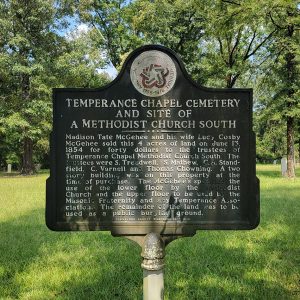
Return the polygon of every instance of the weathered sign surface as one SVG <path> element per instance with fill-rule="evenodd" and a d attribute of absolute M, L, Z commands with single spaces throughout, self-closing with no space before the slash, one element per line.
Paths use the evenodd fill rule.
<path fill-rule="evenodd" d="M 202 87 L 190 80 L 177 54 L 163 47 L 150 45 L 138 49 L 129 56 L 117 78 L 107 87 L 96 89 L 77 89 L 73 88 L 55 89 L 53 93 L 53 131 L 51 139 L 51 174 L 47 182 L 46 223 L 51 230 L 108 230 L 117 235 L 140 235 L 155 232 L 165 235 L 190 235 L 199 229 L 253 229 L 259 224 L 259 184 L 255 174 L 255 137 L 252 131 L 252 89 L 215 89 Z"/>

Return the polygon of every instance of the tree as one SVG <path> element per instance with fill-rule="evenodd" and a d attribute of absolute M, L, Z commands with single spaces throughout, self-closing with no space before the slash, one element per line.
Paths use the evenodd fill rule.
<path fill-rule="evenodd" d="M 208 5 L 209 1 L 190 1 L 178 0 L 174 1 L 164 0 L 156 1 L 136 0 L 130 8 L 132 11 L 132 17 L 131 21 L 133 30 L 142 40 L 143 44 L 158 44 L 163 45 L 177 52 L 181 57 L 190 75 L 195 77 L 199 74 L 204 74 L 200 63 L 203 53 L 201 46 L 202 40 L 205 34 L 205 25 L 207 22 Z M 198 75 L 198 80 L 201 81 Z"/>
<path fill-rule="evenodd" d="M 272 162 L 273 160 L 277 160 L 283 157 L 286 152 L 285 146 L 286 142 L 286 125 L 283 119 L 279 104 L 280 100 L 274 93 L 274 87 L 278 85 L 278 79 L 274 76 L 266 76 L 267 68 L 265 71 L 261 70 L 261 76 L 256 76 L 256 81 L 255 97 L 260 100 L 256 102 L 254 113 L 254 130 L 256 133 L 256 153 L 257 157 L 260 162 Z"/>
<path fill-rule="evenodd" d="M 105 0 L 101 1 L 83 0 L 78 2 L 77 7 L 81 21 L 86 23 L 93 27 L 95 40 L 97 43 L 98 49 L 102 49 L 103 53 L 105 53 L 115 68 L 119 68 L 121 64 L 123 55 L 130 52 L 134 48 L 140 45 L 140 41 L 132 29 L 130 21 L 130 11 L 128 8 L 130 1 L 124 0 Z"/>
<path fill-rule="evenodd" d="M 88 34 L 76 37 L 71 35 L 67 38 L 60 36 L 56 33 L 56 26 L 60 24 L 57 15 L 63 16 L 63 10 L 56 1 L 28 0 L 30 1 L 5 1 L 0 4 L 0 20 L 1 32 L 7 32 L 6 36 L 1 36 L 0 41 L 0 84 L 1 88 L 0 95 L 0 136 L 3 140 L 5 146 L 1 149 L 2 161 L 9 157 L 20 156 L 22 174 L 32 174 L 34 170 L 34 162 L 38 161 L 49 152 L 49 144 L 48 139 L 51 128 L 51 96 L 53 87 L 76 86 L 84 87 L 99 86 L 109 81 L 108 77 L 100 74 L 97 70 L 103 66 L 103 60 L 100 52 L 91 44 Z"/>
<path fill-rule="evenodd" d="M 263 114 L 268 116 L 272 126 L 283 122 L 278 118 L 279 115 L 286 120 L 286 131 L 288 169 L 287 173 L 289 177 L 294 177 L 294 154 L 295 126 L 299 116 L 299 47 L 300 43 L 299 36 L 300 23 L 299 2 L 294 0 L 258 1 L 216 1 L 215 17 L 213 18 L 217 23 L 212 22 L 213 31 L 208 35 L 213 38 L 212 44 L 217 39 L 219 46 L 219 52 L 212 51 L 208 56 L 210 65 L 214 65 L 212 69 L 216 75 L 222 74 L 226 79 L 226 87 L 233 87 L 238 79 L 244 74 L 250 73 L 255 81 L 262 76 L 274 76 L 278 79 L 272 85 L 273 90 L 270 96 L 271 102 L 263 98 L 259 100 L 267 110 Z M 267 130 L 264 132 L 272 134 L 273 130 Z M 265 74 L 261 74 L 261 70 L 265 70 Z M 265 142 L 272 139 L 264 139 Z"/>
<path fill-rule="evenodd" d="M 157 1 L 136 0 L 138 1 L 112 0 L 98 1 L 84 0 L 79 3 L 78 8 L 80 19 L 94 28 L 98 34 L 95 37 L 99 44 L 104 46 L 103 50 L 114 66 L 119 69 L 122 64 L 129 53 L 139 46 L 147 44 L 160 44 L 168 47 L 179 53 L 187 64 L 188 68 L 191 73 L 196 73 L 195 70 L 199 71 L 199 59 L 200 55 L 199 46 L 200 40 L 203 35 L 203 29 L 205 21 L 205 14 L 204 10 L 206 1 L 185 1 L 181 0 L 171 1 L 167 0 Z"/>
<path fill-rule="evenodd" d="M 11 94 L 5 94 L 5 101 L 10 104 L 7 111 L 9 118 L 14 114 L 22 132 L 21 136 L 22 148 L 22 173 L 26 174 L 30 174 L 34 171 L 33 154 L 33 145 L 34 137 L 36 132 L 32 130 L 32 126 L 35 122 L 37 115 L 35 110 L 37 107 L 41 108 L 41 104 L 40 100 L 34 97 L 34 79 L 45 70 L 42 61 L 44 56 L 49 55 L 49 47 L 53 42 L 53 35 L 50 29 L 53 24 L 55 12 L 54 0 L 45 2 L 40 0 L 21 0 L 2 1 L 0 8 L 1 32 L 8 32 L 1 40 L 1 51 L 4 59 L 2 63 L 11 67 L 5 76 L 8 80 L 4 83 Z"/>
<path fill-rule="evenodd" d="M 218 0 L 210 2 L 209 17 L 210 21 L 206 29 L 206 41 L 207 54 L 202 62 L 205 66 L 208 85 L 223 86 L 230 88 L 234 87 L 239 79 L 241 87 L 243 84 L 243 80 L 247 77 L 253 75 L 268 55 L 266 50 L 275 31 L 267 28 L 264 14 L 259 9 L 258 1 L 222 1 Z"/>
<path fill-rule="evenodd" d="M 292 0 L 285 1 L 279 0 L 267 2 L 265 11 L 270 20 L 270 26 L 274 28 L 275 34 L 273 38 L 273 43 L 269 50 L 276 64 L 272 66 L 272 75 L 278 77 L 278 85 L 274 87 L 277 105 L 282 116 L 286 122 L 287 152 L 287 176 L 291 178 L 295 177 L 295 130 L 300 118 L 300 89 L 299 91 L 300 82 L 300 9 L 298 1 Z"/>
<path fill-rule="evenodd" d="M 83 31 L 77 29 L 67 35 L 66 39 L 62 47 L 62 52 L 51 66 L 51 70 L 52 74 L 55 74 L 55 82 L 50 85 L 57 87 L 72 87 L 95 88 L 108 84 L 111 80 L 108 74 L 102 72 L 102 69 L 106 66 L 107 62 L 103 58 L 102 51 L 98 49 L 98 46 L 93 35 L 97 34 L 94 29 L 87 29 Z"/>

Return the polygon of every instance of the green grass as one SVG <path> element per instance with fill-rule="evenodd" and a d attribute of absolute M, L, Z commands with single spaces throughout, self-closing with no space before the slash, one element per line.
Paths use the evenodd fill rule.
<path fill-rule="evenodd" d="M 44 222 L 45 182 L 48 174 L 41 174 L 37 176 L 25 177 L 0 177 L 0 299 L 73 299 L 128 300 L 142 299 L 142 271 L 140 267 L 140 248 L 135 244 L 125 239 L 112 237 L 106 232 L 94 232 L 64 233 L 52 232 L 47 229 Z M 299 221 L 300 201 L 300 179 L 289 180 L 280 176 L 280 166 L 260 165 L 257 168 L 261 186 L 261 222 L 259 227 L 252 231 L 199 231 L 194 237 L 179 239 L 171 243 L 166 250 L 165 287 L 165 299 L 172 300 L 223 299 L 300 299 L 299 271 L 300 265 Z"/>

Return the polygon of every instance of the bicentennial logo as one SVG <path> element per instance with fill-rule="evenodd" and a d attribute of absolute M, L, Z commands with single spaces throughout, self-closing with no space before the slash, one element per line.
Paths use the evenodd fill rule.
<path fill-rule="evenodd" d="M 134 86 L 138 91 L 144 95 L 152 97 L 156 97 L 161 96 L 165 94 L 172 89 L 175 83 L 176 79 L 176 69 L 175 65 L 173 61 L 168 55 L 163 52 L 155 50 L 146 51 L 139 55 L 133 62 L 131 67 L 130 74 L 131 80 Z"/>

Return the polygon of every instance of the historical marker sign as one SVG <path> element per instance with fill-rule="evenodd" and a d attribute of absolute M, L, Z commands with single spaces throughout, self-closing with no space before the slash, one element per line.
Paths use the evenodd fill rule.
<path fill-rule="evenodd" d="M 165 235 L 190 235 L 199 229 L 253 229 L 259 224 L 259 184 L 255 174 L 255 138 L 252 128 L 252 89 L 214 89 L 201 87 L 190 80 L 178 56 L 168 49 L 158 46 L 145 46 L 133 52 L 126 61 L 120 75 L 108 86 L 98 89 L 55 89 L 53 97 L 53 131 L 51 139 L 51 175 L 47 182 L 46 222 L 51 230 L 110 230 L 117 235 L 140 235 L 155 232 Z"/>

